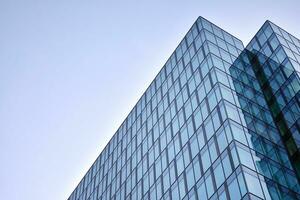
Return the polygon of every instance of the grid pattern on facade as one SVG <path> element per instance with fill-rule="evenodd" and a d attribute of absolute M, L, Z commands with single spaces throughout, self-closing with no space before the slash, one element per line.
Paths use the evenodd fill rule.
<path fill-rule="evenodd" d="M 299 193 L 300 189 L 294 170 L 290 161 L 279 131 L 278 130 L 276 124 L 273 119 L 272 114 L 264 97 L 264 93 L 261 89 L 259 82 L 253 69 L 249 58 L 252 54 L 247 51 L 243 51 L 232 67 L 230 69 L 231 73 L 242 111 L 243 111 L 249 136 L 248 139 L 255 165 L 255 167 L 250 167 L 253 164 L 246 163 L 244 164 L 265 177 L 263 179 L 270 195 L 274 199 L 284 199 L 289 198 L 294 199 L 298 198 L 296 193 L 294 197 L 289 195 L 294 192 Z"/>
<path fill-rule="evenodd" d="M 256 76 L 249 61 L 249 53 L 245 51 L 242 42 L 202 17 L 199 17 L 143 95 L 71 195 L 68 200 L 125 199 L 247 199 L 300 199 L 299 183 L 295 177 L 295 172 L 273 117 L 273 113 L 270 109 Z M 256 53 L 263 48 L 266 52 L 260 31 L 246 48 Z M 292 62 L 298 62 L 296 49 L 299 53 L 299 40 L 289 35 L 290 39 L 287 42 L 294 56 L 293 61 L 289 61 L 291 66 L 297 69 Z M 280 40 L 267 28 L 262 28 L 268 47 L 272 44 L 268 41 Z M 279 48 L 285 49 L 280 42 L 272 42 L 276 53 L 271 53 L 270 57 L 279 59 L 282 52 Z M 293 120 L 290 128 L 296 125 Z"/>
<path fill-rule="evenodd" d="M 254 59 L 256 60 L 253 66 L 256 70 L 257 77 L 263 89 L 271 111 L 274 117 L 279 130 L 283 136 L 283 140 L 291 158 L 294 168 L 297 172 L 298 180 L 300 180 L 300 128 L 299 124 L 300 118 L 300 106 L 299 95 L 300 91 L 299 66 L 300 41 L 282 29 L 272 23 L 267 21 L 262 27 L 247 47 L 251 53 L 255 55 Z"/>
<path fill-rule="evenodd" d="M 173 174 L 169 174 L 169 186 L 180 184 L 180 197 L 183 197 L 189 188 L 182 189 L 182 183 L 187 184 L 185 168 L 193 168 L 200 177 L 211 166 L 211 162 L 202 162 L 190 149 L 190 137 L 197 142 L 198 148 L 202 149 L 201 153 L 206 156 L 211 154 L 213 162 L 218 155 L 215 147 L 211 146 L 208 151 L 208 143 L 215 145 L 215 141 L 211 138 L 215 129 L 222 124 L 221 117 L 216 107 L 218 103 L 216 87 L 210 74 L 212 66 L 211 49 L 218 49 L 220 56 L 224 61 L 222 67 L 228 69 L 243 47 L 241 42 L 216 26 L 200 17 L 185 37 L 142 97 L 104 150 L 70 197 L 76 199 L 84 199 L 94 195 L 93 199 L 101 197 L 102 199 L 114 197 L 124 199 L 128 195 L 135 196 L 139 199 L 148 194 L 150 189 L 155 188 L 158 200 L 167 190 L 167 183 L 163 184 L 163 173 L 175 172 L 176 179 L 172 178 Z M 210 197 L 215 189 L 208 189 Z M 211 180 L 212 174 L 208 175 L 207 182 Z M 215 125 L 211 124 L 213 120 L 220 123 Z M 199 139 L 195 140 L 196 132 Z M 176 169 L 170 169 L 173 165 Z M 199 177 L 194 179 L 198 182 Z M 220 49 L 216 44 L 222 47 Z"/>

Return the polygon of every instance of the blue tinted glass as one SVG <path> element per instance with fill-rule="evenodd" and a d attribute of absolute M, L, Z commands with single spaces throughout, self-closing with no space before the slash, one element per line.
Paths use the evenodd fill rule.
<path fill-rule="evenodd" d="M 193 166 L 191 164 L 187 169 L 186 173 L 187 187 L 188 191 L 194 186 L 195 182 L 194 174 L 193 170 Z"/>
<path fill-rule="evenodd" d="M 200 182 L 199 186 L 197 188 L 198 199 L 201 199 L 206 200 L 207 199 L 207 195 L 205 185 L 203 181 L 202 183 Z"/>
<path fill-rule="evenodd" d="M 231 199 L 240 199 L 241 197 L 239 190 L 239 186 L 237 180 L 238 179 L 233 179 L 232 182 L 231 181 L 228 185 L 228 189 Z"/>

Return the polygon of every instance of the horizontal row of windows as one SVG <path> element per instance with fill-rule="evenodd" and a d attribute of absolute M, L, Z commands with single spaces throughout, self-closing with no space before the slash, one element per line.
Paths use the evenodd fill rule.
<path fill-rule="evenodd" d="M 243 167 L 243 175 L 237 177 L 236 175 L 241 173 L 240 162 L 246 162 L 238 159 L 242 159 L 243 154 L 239 154 L 243 147 L 237 143 L 231 143 L 229 147 L 221 155 L 214 163 L 212 168 L 206 171 L 202 177 L 200 174 L 200 168 L 199 162 L 200 157 L 195 157 L 179 175 L 178 171 L 178 166 L 176 162 L 172 161 L 158 179 L 154 181 L 153 175 L 147 173 L 143 175 L 143 179 L 135 185 L 132 184 L 136 175 L 131 174 L 125 183 L 121 186 L 120 190 L 116 192 L 114 186 L 112 185 L 105 187 L 100 184 L 89 199 L 118 199 L 116 200 L 123 199 L 168 199 L 172 196 L 172 199 L 191 199 L 193 195 L 197 195 L 203 199 L 219 199 L 240 199 L 248 191 L 263 199 L 274 199 L 274 197 L 284 197 L 288 195 L 295 198 L 294 193 L 290 193 L 284 186 L 277 185 L 269 179 L 262 176 L 247 168 Z M 102 193 L 102 188 L 106 188 L 106 192 Z"/>

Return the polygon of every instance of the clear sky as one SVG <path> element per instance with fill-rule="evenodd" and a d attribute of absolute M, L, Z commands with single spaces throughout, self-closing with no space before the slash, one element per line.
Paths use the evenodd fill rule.
<path fill-rule="evenodd" d="M 219 1 L 212 0 L 208 1 L 194 0 L 187 1 L 171 0 L 134 1 L 74 0 L 0 0 L 0 179 L 0 199 L 11 200 L 62 200 L 67 198 L 117 129 L 198 16 L 203 16 L 239 38 L 246 44 L 268 18 L 300 39 L 300 1 L 285 0 Z"/>

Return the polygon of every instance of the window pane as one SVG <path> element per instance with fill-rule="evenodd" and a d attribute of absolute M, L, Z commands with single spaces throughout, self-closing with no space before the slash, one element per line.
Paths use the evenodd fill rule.
<path fill-rule="evenodd" d="M 231 199 L 240 199 L 241 197 L 239 190 L 239 188 L 238 184 L 237 179 L 234 178 L 233 181 L 228 184 L 228 188 Z"/>

